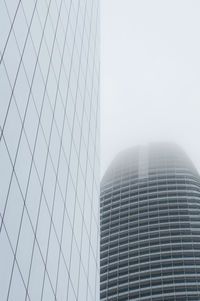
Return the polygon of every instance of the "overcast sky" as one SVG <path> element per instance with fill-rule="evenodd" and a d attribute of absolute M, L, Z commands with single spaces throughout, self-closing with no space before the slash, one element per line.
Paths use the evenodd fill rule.
<path fill-rule="evenodd" d="M 145 144 L 152 141 L 174 141 L 184 148 L 200 171 L 200 0 L 101 0 L 101 157 L 102 161 L 101 168 L 102 175 L 116 154 L 125 148 L 140 144 Z"/>

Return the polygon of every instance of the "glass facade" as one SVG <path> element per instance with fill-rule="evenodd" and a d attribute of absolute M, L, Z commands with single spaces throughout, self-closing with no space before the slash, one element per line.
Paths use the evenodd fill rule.
<path fill-rule="evenodd" d="M 99 177 L 99 4 L 97 0 L 0 0 L 0 301 L 25 300 L 66 301 L 81 300 L 93 301 L 99 299 L 99 254 L 98 235 Z"/>
<path fill-rule="evenodd" d="M 113 162 L 107 171 L 101 183 L 101 198 L 100 209 L 101 229 L 100 252 L 100 299 L 108 301 L 121 300 L 160 301 L 191 300 L 195 301 L 200 300 L 200 178 L 193 165 L 184 152 L 175 145 L 167 144 L 153 144 L 147 147 L 140 147 L 128 150 L 120 154 Z"/>

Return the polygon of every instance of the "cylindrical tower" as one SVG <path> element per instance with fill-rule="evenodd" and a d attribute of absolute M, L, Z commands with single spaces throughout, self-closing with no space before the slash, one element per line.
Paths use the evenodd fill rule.
<path fill-rule="evenodd" d="M 100 274 L 101 280 L 100 299 L 105 301 L 146 300 L 159 301 L 182 300 L 200 300 L 200 178 L 192 163 L 181 149 L 177 145 L 163 144 L 153 144 L 147 147 L 139 147 L 125 151 L 117 156 L 106 173 L 101 184 L 101 225 Z"/>

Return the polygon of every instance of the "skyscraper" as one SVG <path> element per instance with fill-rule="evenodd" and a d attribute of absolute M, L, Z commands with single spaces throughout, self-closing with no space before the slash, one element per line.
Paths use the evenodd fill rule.
<path fill-rule="evenodd" d="M 100 300 L 135 300 L 153 300 L 168 300 L 200 300 L 200 178 L 192 163 L 181 149 L 174 145 L 168 144 L 153 144 L 148 147 L 140 147 L 128 150 L 120 154 L 113 162 L 107 171 L 101 183 L 101 197 L 100 208 L 101 230 L 100 253 Z"/>
<path fill-rule="evenodd" d="M 0 300 L 30 300 L 34 301 L 39 300 L 49 301 L 98 300 L 99 293 L 98 284 L 98 224 L 99 182 L 99 5 L 98 0 L 1 0 L 0 5 L 0 175 Z"/>

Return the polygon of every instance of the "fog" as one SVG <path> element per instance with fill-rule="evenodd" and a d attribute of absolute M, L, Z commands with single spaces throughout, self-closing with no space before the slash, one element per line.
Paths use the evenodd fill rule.
<path fill-rule="evenodd" d="M 101 175 L 103 175 L 106 169 L 116 154 L 122 150 L 140 144 L 145 144 L 155 141 L 172 141 L 180 145 L 188 154 L 200 171 L 200 44 L 200 1 L 186 0 L 101 0 Z"/>

